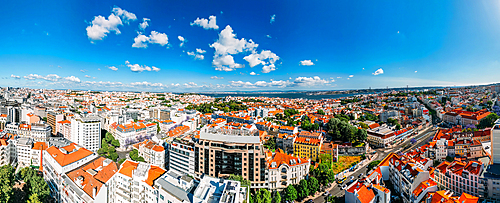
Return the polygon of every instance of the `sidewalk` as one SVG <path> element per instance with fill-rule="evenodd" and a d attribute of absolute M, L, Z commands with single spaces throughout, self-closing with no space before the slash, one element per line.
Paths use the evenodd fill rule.
<path fill-rule="evenodd" d="M 371 162 L 377 158 L 378 157 L 378 153 L 374 155 L 370 160 L 366 161 L 358 167 L 355 171 L 349 172 L 346 173 L 345 176 L 348 177 L 355 173 L 362 168 L 366 166 Z M 313 195 L 315 196 L 310 196 L 306 198 L 302 201 L 296 201 L 296 203 L 303 203 L 311 199 L 314 200 L 323 195 L 324 192 L 317 192 Z M 337 183 L 335 182 L 333 182 L 330 187 L 325 190 L 329 192 L 333 189 L 333 188 L 337 186 Z"/>

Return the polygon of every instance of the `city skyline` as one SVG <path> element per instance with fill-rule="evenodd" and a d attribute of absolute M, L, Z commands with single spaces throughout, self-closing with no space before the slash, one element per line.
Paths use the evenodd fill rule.
<path fill-rule="evenodd" d="M 5 41 L 0 47 L 1 86 L 57 89 L 108 90 L 168 92 L 235 91 L 276 90 L 331 90 L 418 86 L 455 86 L 497 83 L 499 62 L 497 54 L 500 50 L 498 40 L 500 17 L 497 11 L 500 6 L 499 2 L 473 1 L 451 1 L 427 3 L 413 2 L 392 2 L 386 5 L 378 2 L 370 2 L 363 4 L 356 2 L 301 2 L 295 1 L 284 3 L 259 1 L 252 4 L 232 2 L 168 2 L 148 1 L 139 3 L 129 2 L 72 1 L 57 4 L 44 2 L 29 1 L 22 3 L 7 2 L 0 9 L 7 16 L 2 24 L 7 31 L 0 34 Z"/>

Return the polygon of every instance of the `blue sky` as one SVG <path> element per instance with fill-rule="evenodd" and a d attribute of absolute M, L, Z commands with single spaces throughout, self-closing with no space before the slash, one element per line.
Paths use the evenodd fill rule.
<path fill-rule="evenodd" d="M 250 2 L 218 1 L 77 1 L 52 2 L 25 1 L 25 2 L 0 2 L 0 25 L 3 31 L 0 35 L 3 41 L 0 45 L 0 86 L 15 86 L 37 88 L 112 90 L 179 91 L 288 90 L 325 90 L 416 86 L 484 84 L 498 82 L 500 66 L 499 60 L 500 44 L 500 3 L 493 1 L 437 1 L 429 2 L 383 1 L 254 1 Z"/>

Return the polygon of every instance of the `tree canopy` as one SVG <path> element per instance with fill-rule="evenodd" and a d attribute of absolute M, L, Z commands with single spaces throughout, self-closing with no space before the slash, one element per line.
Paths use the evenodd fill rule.
<path fill-rule="evenodd" d="M 490 113 L 490 114 L 480 121 L 480 123 L 476 126 L 480 129 L 488 128 L 489 127 L 493 127 L 494 123 L 500 117 L 495 113 Z"/>

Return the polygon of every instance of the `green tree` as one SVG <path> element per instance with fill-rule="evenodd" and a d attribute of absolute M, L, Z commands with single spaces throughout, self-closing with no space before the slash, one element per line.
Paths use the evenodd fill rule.
<path fill-rule="evenodd" d="M 105 137 L 107 142 L 110 143 L 114 140 L 114 139 L 113 135 L 109 132 L 106 132 Z"/>
<path fill-rule="evenodd" d="M 299 182 L 298 189 L 298 199 L 302 200 L 306 198 L 308 195 L 309 197 L 309 191 L 308 184 L 307 180 L 303 179 Z"/>
<path fill-rule="evenodd" d="M 118 157 L 119 157 L 117 153 L 115 152 L 108 155 L 110 156 L 108 158 L 116 162 Z"/>
<path fill-rule="evenodd" d="M 272 203 L 272 199 L 271 194 L 267 189 L 263 188 L 262 189 L 261 187 L 260 192 L 262 198 L 262 202 L 265 203 Z"/>
<path fill-rule="evenodd" d="M 381 161 L 380 160 L 377 160 L 370 162 L 367 167 L 367 171 L 369 171 L 376 167 L 377 166 L 378 166 Z"/>
<path fill-rule="evenodd" d="M 230 174 L 229 178 L 227 179 L 232 180 L 233 180 L 241 182 L 242 185 L 246 186 L 250 186 L 251 184 L 251 182 L 249 180 L 245 179 L 240 175 Z"/>
<path fill-rule="evenodd" d="M 322 109 L 318 109 L 317 112 L 317 114 L 324 115 L 325 115 L 325 113 Z"/>
<path fill-rule="evenodd" d="M 116 147 L 120 147 L 120 144 L 118 140 L 113 140 L 111 143 L 112 145 Z"/>
<path fill-rule="evenodd" d="M 366 140 L 367 138 L 367 131 L 364 129 L 357 129 L 356 133 L 356 137 L 357 141 L 362 142 Z"/>
<path fill-rule="evenodd" d="M 494 123 L 500 117 L 495 113 L 490 113 L 490 114 L 481 120 L 480 121 L 479 125 L 477 125 L 477 128 L 482 129 L 490 127 L 493 127 Z"/>
<path fill-rule="evenodd" d="M 13 188 L 12 188 L 14 184 L 14 168 L 9 164 L 10 165 L 5 165 L 0 167 L 0 202 L 9 202 L 14 193 Z"/>
<path fill-rule="evenodd" d="M 42 200 L 41 202 L 37 194 L 35 193 L 29 196 L 29 201 L 28 199 L 27 203 L 42 203 Z"/>
<path fill-rule="evenodd" d="M 398 122 L 396 125 L 396 130 L 400 130 L 401 128 L 401 126 Z"/>
<path fill-rule="evenodd" d="M 319 181 L 314 177 L 310 177 L 308 181 L 308 185 L 309 195 L 314 195 L 320 188 Z"/>
<path fill-rule="evenodd" d="M 290 202 L 296 200 L 297 198 L 297 192 L 293 185 L 288 185 L 285 189 L 285 200 Z"/>
<path fill-rule="evenodd" d="M 454 160 L 454 158 L 450 156 L 446 156 L 445 160 L 449 162 L 453 162 Z"/>
<path fill-rule="evenodd" d="M 281 203 L 281 196 L 279 192 L 280 191 L 276 191 L 272 200 L 272 203 Z"/>
<path fill-rule="evenodd" d="M 332 195 L 333 196 L 329 196 L 326 198 L 326 202 L 330 203 L 334 203 L 338 202 L 338 198 L 337 197 Z"/>

